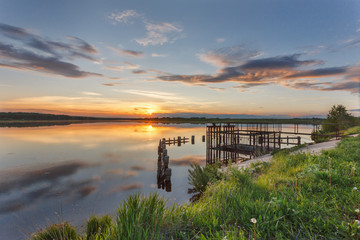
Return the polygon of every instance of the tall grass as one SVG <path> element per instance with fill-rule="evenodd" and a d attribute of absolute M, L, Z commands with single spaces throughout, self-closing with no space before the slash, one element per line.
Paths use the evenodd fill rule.
<path fill-rule="evenodd" d="M 90 217 L 87 222 L 86 227 L 86 239 L 89 240 L 104 239 L 108 238 L 106 237 L 107 235 L 110 240 L 110 236 L 111 236 L 115 237 L 115 233 L 113 224 L 111 216 L 107 215 L 101 217 L 99 216 L 90 216 Z"/>
<path fill-rule="evenodd" d="M 160 239 L 160 234 L 163 223 L 163 218 L 165 210 L 165 201 L 156 194 L 153 194 L 147 197 L 143 195 L 137 194 L 129 197 L 120 207 L 117 212 L 117 234 L 119 237 L 119 239 Z"/>
<path fill-rule="evenodd" d="M 43 230 L 38 231 L 37 233 L 32 235 L 30 239 L 35 240 L 55 240 L 53 239 L 60 240 L 75 240 L 79 239 L 79 236 L 74 226 L 67 222 L 60 224 L 54 224 L 50 226 Z"/>

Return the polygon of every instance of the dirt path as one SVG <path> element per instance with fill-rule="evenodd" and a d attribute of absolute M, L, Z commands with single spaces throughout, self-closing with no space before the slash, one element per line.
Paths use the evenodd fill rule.
<path fill-rule="evenodd" d="M 295 151 L 294 153 L 298 153 L 303 152 L 303 153 L 320 154 L 322 150 L 326 150 L 330 149 L 335 148 L 340 140 L 337 140 L 333 139 L 327 142 L 319 143 L 306 146 Z M 268 162 L 272 160 L 272 156 L 271 154 L 267 154 L 260 157 L 255 158 L 247 161 L 235 164 L 238 168 L 245 168 L 249 167 L 251 163 L 262 162 Z M 353 135 L 350 136 L 355 137 L 359 135 L 357 134 Z"/>

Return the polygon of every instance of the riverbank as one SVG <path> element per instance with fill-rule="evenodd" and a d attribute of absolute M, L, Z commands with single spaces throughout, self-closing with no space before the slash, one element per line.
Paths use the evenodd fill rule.
<path fill-rule="evenodd" d="M 289 153 L 285 151 L 280 151 L 274 155 L 272 161 L 259 164 L 251 164 L 251 170 L 247 168 L 229 167 L 224 171 L 219 171 L 216 167 L 210 166 L 201 173 L 200 177 L 205 185 L 205 190 L 197 202 L 166 207 L 165 200 L 156 195 L 144 196 L 138 195 L 132 196 L 118 208 L 116 220 L 92 234 L 102 237 L 97 239 L 254 239 L 360 239 L 360 193 L 360 137 L 345 138 L 338 142 L 332 142 L 335 148 L 324 150 L 321 154 Z M 322 143 L 322 149 L 330 146 Z M 316 148 L 312 147 L 305 151 L 311 151 Z M 81 239 L 87 238 L 85 233 Z"/>

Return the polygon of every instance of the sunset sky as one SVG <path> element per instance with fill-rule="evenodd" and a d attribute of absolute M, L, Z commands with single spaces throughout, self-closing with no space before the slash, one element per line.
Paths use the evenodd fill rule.
<path fill-rule="evenodd" d="M 171 116 L 175 113 L 282 115 L 297 116 L 326 114 L 333 104 L 342 104 L 355 115 L 359 115 L 360 63 L 360 1 L 356 0 L 273 0 L 195 0 L 191 1 L 139 0 L 126 1 L 108 0 L 51 1 L 47 0 L 2 0 L 0 6 L 0 111 L 19 111 L 69 114 L 75 115 L 127 117 L 142 116 Z"/>

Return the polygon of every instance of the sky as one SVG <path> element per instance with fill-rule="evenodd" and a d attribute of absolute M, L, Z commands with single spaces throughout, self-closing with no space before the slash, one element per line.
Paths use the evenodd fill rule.
<path fill-rule="evenodd" d="M 7 112 L 19 111 L 94 116 L 119 117 L 174 116 L 185 114 L 193 116 L 204 114 L 234 114 L 290 116 L 294 117 L 326 114 L 334 104 L 342 104 L 355 115 L 360 114 L 360 1 L 354 0 L 207 0 L 180 1 L 156 0 L 133 0 L 129 1 L 103 0 L 52 1 L 44 0 L 2 0 L 0 6 L 0 111 Z"/>

